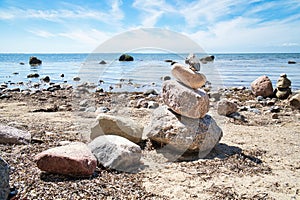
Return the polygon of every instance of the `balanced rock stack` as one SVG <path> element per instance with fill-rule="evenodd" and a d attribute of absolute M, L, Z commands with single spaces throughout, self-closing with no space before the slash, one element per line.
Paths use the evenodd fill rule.
<path fill-rule="evenodd" d="M 277 87 L 274 92 L 277 98 L 281 99 L 285 99 L 289 97 L 290 94 L 292 94 L 291 90 L 290 86 L 291 88 L 291 81 L 288 79 L 286 74 L 281 74 L 279 79 L 278 80 L 276 84 L 276 88 Z"/>
<path fill-rule="evenodd" d="M 200 69 L 200 63 L 192 62 L 190 68 L 178 63 L 173 64 L 172 69 L 172 76 L 178 80 L 168 80 L 163 83 L 162 90 L 162 97 L 166 106 L 161 106 L 154 111 L 151 117 L 151 122 L 144 129 L 144 134 L 151 140 L 161 144 L 167 150 L 169 154 L 173 154 L 171 159 L 186 159 L 181 155 L 186 156 L 197 154 L 198 159 L 206 156 L 214 147 L 218 143 L 222 136 L 222 131 L 211 116 L 207 115 L 209 108 L 209 98 L 205 91 L 199 89 L 206 83 L 206 76 L 198 72 Z"/>

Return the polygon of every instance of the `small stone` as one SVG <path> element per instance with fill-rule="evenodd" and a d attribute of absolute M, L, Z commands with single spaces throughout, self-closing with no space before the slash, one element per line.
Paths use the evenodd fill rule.
<path fill-rule="evenodd" d="M 108 64 L 103 60 L 98 63 L 100 64 Z"/>
<path fill-rule="evenodd" d="M 220 92 L 210 92 L 209 94 L 210 98 L 214 98 L 216 100 L 214 101 L 219 101 L 222 95 Z"/>
<path fill-rule="evenodd" d="M 196 90 L 186 87 L 182 84 L 174 80 L 164 81 L 162 88 L 162 96 L 164 103 L 170 107 L 173 111 L 181 115 L 186 116 L 192 118 L 201 118 L 205 116 L 205 115 L 209 110 L 209 98 L 207 94 L 202 90 L 198 89 L 199 90 Z"/>
<path fill-rule="evenodd" d="M 68 145 L 52 148 L 47 150 L 40 153 L 35 156 L 35 161 L 37 164 L 37 166 L 40 170 L 52 173 L 68 175 L 81 176 L 89 176 L 93 174 L 96 168 L 97 164 L 97 160 L 85 143 L 75 142 Z"/>
<path fill-rule="evenodd" d="M 113 135 L 104 135 L 96 138 L 90 143 L 88 145 L 92 152 L 98 160 L 98 163 L 105 167 L 113 169 L 120 171 L 131 172 L 139 168 L 140 164 L 141 154 L 141 148 L 137 145 L 125 138 L 119 136 Z"/>
<path fill-rule="evenodd" d="M 0 124 L 0 144 L 27 144 L 29 143 L 31 139 L 31 135 L 29 132 L 25 131 L 12 127 Z"/>
<path fill-rule="evenodd" d="M 201 88 L 206 82 L 206 78 L 204 74 L 198 73 L 197 73 L 186 67 L 178 63 L 174 64 L 171 71 L 173 76 L 179 81 L 185 85 L 191 88 L 196 89 Z"/>
<path fill-rule="evenodd" d="M 273 95 L 273 88 L 271 80 L 266 76 L 261 76 L 251 83 L 252 92 L 253 92 L 255 96 L 261 96 L 265 98 Z"/>
<path fill-rule="evenodd" d="M 83 99 L 85 100 L 83 100 L 78 104 L 82 107 L 87 107 L 90 102 L 88 99 Z"/>
<path fill-rule="evenodd" d="M 96 110 L 96 108 L 94 107 L 89 107 L 85 109 L 85 112 L 95 112 Z"/>
<path fill-rule="evenodd" d="M 50 77 L 48 76 L 44 76 L 46 77 L 41 78 L 41 80 L 47 83 L 50 82 Z"/>
<path fill-rule="evenodd" d="M 263 101 L 264 99 L 264 97 L 262 96 L 257 96 L 256 99 L 258 101 Z"/>
<path fill-rule="evenodd" d="M 273 113 L 275 114 L 272 114 L 272 119 L 279 119 L 279 115 L 277 113 Z"/>
<path fill-rule="evenodd" d="M 167 80 L 171 80 L 171 77 L 169 76 L 165 76 L 161 77 L 161 80 L 166 81 Z"/>
<path fill-rule="evenodd" d="M 39 74 L 38 73 L 32 73 L 34 74 L 29 74 L 28 73 L 27 78 L 38 78 L 39 76 Z"/>
<path fill-rule="evenodd" d="M 142 94 L 146 95 L 150 95 L 150 94 L 154 95 L 158 95 L 158 92 L 154 89 L 150 89 L 146 91 Z"/>
<path fill-rule="evenodd" d="M 270 112 L 275 113 L 279 113 L 280 111 L 280 107 L 278 106 L 273 106 L 270 108 Z"/>
<path fill-rule="evenodd" d="M 225 99 L 222 99 L 222 100 L 218 102 L 217 107 L 217 111 L 219 115 L 223 115 L 226 116 L 231 114 L 237 112 L 238 108 L 236 103 L 231 102 Z"/>
<path fill-rule="evenodd" d="M 294 61 L 290 60 L 289 62 L 288 60 L 288 64 L 296 64 L 296 61 Z"/>
<path fill-rule="evenodd" d="M 109 112 L 111 110 L 107 107 L 101 107 L 97 108 L 96 112 L 95 110 L 96 114 L 105 113 Z"/>
<path fill-rule="evenodd" d="M 74 76 L 73 81 L 80 81 L 81 80 L 80 77 L 75 77 Z"/>
<path fill-rule="evenodd" d="M 155 109 L 159 107 L 159 104 L 157 102 L 153 101 L 149 101 L 148 104 L 148 108 L 151 109 Z"/>
<path fill-rule="evenodd" d="M 104 114 L 99 114 L 94 125 L 92 126 L 90 135 L 90 139 L 92 140 L 97 137 L 103 135 L 117 135 L 126 138 L 131 141 L 135 143 L 139 143 L 141 141 L 142 137 L 143 127 L 139 124 L 131 119 L 119 116 L 114 116 L 106 114 L 102 113 Z"/>
<path fill-rule="evenodd" d="M 289 102 L 291 107 L 292 107 L 296 109 L 300 109 L 300 93 L 299 93 L 295 95 L 290 98 Z"/>

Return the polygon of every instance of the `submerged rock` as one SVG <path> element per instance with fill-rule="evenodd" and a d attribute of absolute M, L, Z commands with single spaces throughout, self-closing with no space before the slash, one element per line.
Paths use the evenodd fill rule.
<path fill-rule="evenodd" d="M 29 63 L 31 66 L 40 65 L 42 64 L 42 61 L 36 57 L 30 57 L 29 62 Z"/>
<path fill-rule="evenodd" d="M 134 61 L 134 59 L 131 55 L 127 54 L 123 54 L 119 57 L 119 61 Z"/>

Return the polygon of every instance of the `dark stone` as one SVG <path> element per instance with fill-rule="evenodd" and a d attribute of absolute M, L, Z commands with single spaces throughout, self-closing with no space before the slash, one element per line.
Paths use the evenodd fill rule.
<path fill-rule="evenodd" d="M 166 62 L 171 62 L 172 64 L 173 60 L 167 59 L 163 61 Z"/>
<path fill-rule="evenodd" d="M 18 63 L 21 65 L 25 65 L 25 63 L 23 62 Z"/>
<path fill-rule="evenodd" d="M 215 58 L 215 56 L 211 55 L 200 59 L 200 61 L 205 63 L 208 62 L 213 62 Z"/>
<path fill-rule="evenodd" d="M 99 64 L 107 64 L 103 59 L 100 63 L 99 61 Z"/>
<path fill-rule="evenodd" d="M 50 77 L 48 76 L 44 76 L 46 77 L 41 78 L 41 80 L 48 83 L 49 81 L 50 83 Z"/>
<path fill-rule="evenodd" d="M 10 192 L 9 181 L 9 166 L 0 156 L 0 199 L 6 200 L 7 199 Z"/>
<path fill-rule="evenodd" d="M 38 78 L 39 76 L 39 74 L 38 73 L 35 73 L 27 75 L 27 78 Z"/>
<path fill-rule="evenodd" d="M 64 74 L 62 74 L 59 76 L 63 78 L 64 76 Z"/>
<path fill-rule="evenodd" d="M 290 61 L 292 60 L 288 61 L 288 64 L 296 64 L 296 62 L 294 61 Z"/>
<path fill-rule="evenodd" d="M 42 64 L 42 61 L 36 57 L 30 57 L 29 62 L 29 63 L 31 66 L 40 65 Z"/>
<path fill-rule="evenodd" d="M 131 56 L 127 54 L 123 54 L 119 57 L 119 61 L 134 61 L 134 58 Z"/>
<path fill-rule="evenodd" d="M 73 81 L 80 81 L 80 77 L 75 77 L 74 76 Z"/>

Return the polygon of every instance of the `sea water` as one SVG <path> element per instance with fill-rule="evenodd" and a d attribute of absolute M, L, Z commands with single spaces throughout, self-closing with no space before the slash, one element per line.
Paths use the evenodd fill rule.
<path fill-rule="evenodd" d="M 150 88 L 160 89 L 164 77 L 168 76 L 172 77 L 170 72 L 171 66 L 169 62 L 165 62 L 165 60 L 172 60 L 184 64 L 184 60 L 189 54 L 156 53 L 134 53 L 130 54 L 134 57 L 134 62 L 118 62 L 120 54 L 116 53 L 108 53 L 106 54 L 0 54 L 0 83 L 8 83 L 10 87 L 16 87 L 21 82 L 26 83 L 40 83 L 40 78 L 48 75 L 53 83 L 61 83 L 65 82 L 75 86 L 83 82 L 88 82 L 93 83 L 106 90 L 119 91 L 143 91 Z M 201 64 L 201 72 L 205 74 L 208 80 L 212 85 L 213 89 L 217 89 L 223 87 L 230 87 L 241 86 L 250 87 L 251 82 L 261 75 L 267 75 L 273 83 L 274 88 L 281 73 L 286 73 L 288 77 L 292 82 L 292 90 L 300 90 L 300 53 L 256 53 L 254 54 L 212 54 L 216 57 L 214 63 Z M 30 56 L 37 56 L 43 63 L 39 66 L 30 66 L 28 63 Z M 37 73 L 41 76 L 38 78 L 27 78 L 27 74 Z M 82 78 L 80 82 L 72 81 L 75 76 Z M 297 64 L 288 64 L 289 60 L 297 61 Z M 99 64 L 103 60 L 108 64 Z M 47 87 L 47 83 L 41 86 Z M 19 64 L 23 61 L 24 65 Z M 205 55 L 197 55 L 201 57 Z M 60 76 L 64 73 L 64 77 Z"/>

